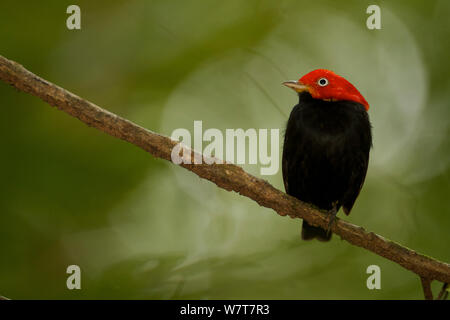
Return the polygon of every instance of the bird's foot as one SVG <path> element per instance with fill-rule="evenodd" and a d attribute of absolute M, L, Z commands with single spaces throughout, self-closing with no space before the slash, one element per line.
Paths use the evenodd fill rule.
<path fill-rule="evenodd" d="M 337 201 L 333 203 L 333 207 L 328 213 L 329 217 L 329 221 L 328 226 L 326 232 L 327 230 L 327 236 L 331 231 L 331 229 L 336 220 L 337 210 Z"/>

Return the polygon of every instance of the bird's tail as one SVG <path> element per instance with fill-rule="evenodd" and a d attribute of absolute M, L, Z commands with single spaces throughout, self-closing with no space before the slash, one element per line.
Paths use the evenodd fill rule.
<path fill-rule="evenodd" d="M 304 220 L 303 219 L 302 231 L 301 235 L 303 240 L 311 240 L 315 238 L 316 238 L 320 241 L 330 241 L 332 234 L 331 232 L 327 232 L 327 231 L 320 227 L 316 227 L 309 224 Z"/>

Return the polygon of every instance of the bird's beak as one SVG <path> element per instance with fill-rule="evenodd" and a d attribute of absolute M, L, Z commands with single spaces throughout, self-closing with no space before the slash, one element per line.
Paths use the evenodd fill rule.
<path fill-rule="evenodd" d="M 299 81 L 292 80 L 290 81 L 283 82 L 283 86 L 284 85 L 290 88 L 299 93 L 301 92 L 308 91 L 309 91 L 309 87 L 299 82 Z"/>

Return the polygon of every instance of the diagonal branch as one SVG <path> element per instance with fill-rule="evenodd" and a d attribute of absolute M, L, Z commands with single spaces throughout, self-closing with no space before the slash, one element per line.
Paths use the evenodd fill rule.
<path fill-rule="evenodd" d="M 145 129 L 129 121 L 103 109 L 92 103 L 79 97 L 72 93 L 45 80 L 32 73 L 19 64 L 0 56 L 0 79 L 20 90 L 33 95 L 52 105 L 87 124 L 117 138 L 124 140 L 141 148 L 156 157 L 170 161 L 172 149 L 178 142 Z M 260 205 L 274 210 L 281 216 L 289 215 L 293 218 L 301 218 L 316 226 L 327 228 L 328 222 L 326 214 L 276 189 L 267 182 L 249 174 L 239 166 L 228 164 L 180 164 L 185 168 L 203 178 L 211 181 L 221 188 L 230 191 L 234 191 L 255 201 Z M 428 280 L 437 280 L 444 283 L 450 283 L 450 265 L 418 253 L 372 232 L 367 232 L 363 228 L 340 219 L 335 222 L 331 230 L 343 239 L 354 245 L 359 246 L 399 264 L 403 267 Z M 195 154 L 198 158 L 203 155 Z"/>
<path fill-rule="evenodd" d="M 446 300 L 448 296 L 449 291 L 448 284 L 449 283 L 444 283 L 440 292 L 437 298 L 437 300 Z"/>

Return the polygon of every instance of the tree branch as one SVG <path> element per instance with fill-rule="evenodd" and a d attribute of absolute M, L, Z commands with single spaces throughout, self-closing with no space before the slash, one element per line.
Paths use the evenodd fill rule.
<path fill-rule="evenodd" d="M 20 90 L 33 95 L 52 105 L 87 124 L 117 138 L 124 140 L 141 148 L 156 157 L 170 161 L 172 148 L 179 142 L 145 129 L 129 121 L 103 109 L 92 103 L 79 97 L 72 93 L 45 80 L 30 72 L 19 64 L 0 56 L 0 79 Z M 293 218 L 302 218 L 312 225 L 327 228 L 328 220 L 326 214 L 275 188 L 265 181 L 249 174 L 235 164 L 181 164 L 181 166 L 203 178 L 211 181 L 223 189 L 236 192 L 255 201 L 260 205 L 274 210 L 281 216 L 289 215 Z M 341 219 L 337 219 L 331 231 L 352 244 L 366 249 L 376 254 L 386 258 L 419 275 L 422 279 L 435 280 L 445 283 L 450 283 L 450 265 L 423 255 L 374 233 L 365 231 L 362 227 L 352 224 Z M 193 152 L 192 156 L 202 157 L 202 155 Z"/>
<path fill-rule="evenodd" d="M 431 280 L 423 277 L 421 277 L 421 282 L 424 293 L 424 296 L 426 300 L 433 300 L 433 294 L 431 288 Z"/>

